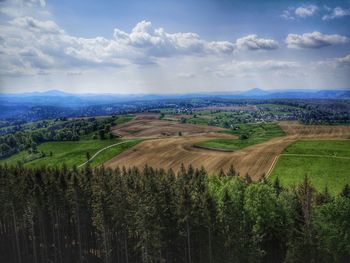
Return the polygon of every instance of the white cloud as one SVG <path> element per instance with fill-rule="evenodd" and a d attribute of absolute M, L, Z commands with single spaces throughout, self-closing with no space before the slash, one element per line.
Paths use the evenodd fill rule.
<path fill-rule="evenodd" d="M 134 27 L 130 33 L 125 32 L 115 28 L 114 35 L 114 41 L 135 48 L 142 49 L 147 52 L 149 56 L 159 57 L 175 55 L 197 54 L 199 55 L 215 53 L 232 53 L 234 47 L 233 43 L 226 41 L 219 41 L 209 42 L 200 38 L 196 33 L 168 33 L 162 28 L 153 28 L 151 22 L 147 21 L 141 21 Z"/>
<path fill-rule="evenodd" d="M 275 40 L 271 39 L 258 38 L 258 36 L 254 34 L 237 39 L 235 44 L 238 49 L 255 50 L 271 50 L 276 49 L 278 48 L 278 44 Z"/>
<path fill-rule="evenodd" d="M 212 41 L 214 42 L 210 42 L 207 44 L 207 48 L 213 52 L 218 53 L 228 54 L 232 53 L 235 48 L 235 45 L 232 43 L 228 41 Z"/>
<path fill-rule="evenodd" d="M 129 33 L 115 28 L 113 37 L 109 39 L 103 37 L 85 38 L 76 37 L 68 34 L 54 22 L 50 20 L 43 21 L 27 16 L 12 19 L 0 26 L 1 37 L 0 50 L 4 55 L 3 58 L 13 65 L 7 68 L 21 67 L 23 70 L 13 70 L 17 72 L 25 72 L 25 67 L 32 68 L 27 70 L 31 75 L 35 70 L 35 66 L 41 65 L 37 68 L 49 68 L 50 64 L 53 68 L 61 68 L 79 66 L 87 66 L 92 64 L 106 66 L 118 66 L 130 64 L 145 64 L 154 63 L 157 58 L 176 56 L 202 56 L 222 54 L 232 54 L 235 47 L 234 44 L 228 41 L 207 41 L 201 38 L 196 33 L 168 33 L 162 28 L 153 28 L 151 22 L 147 21 L 141 21 Z M 31 47 L 31 56 L 28 55 L 28 47 Z M 22 63 L 14 63 L 16 59 Z M 47 62 L 51 63 L 44 63 L 43 59 Z"/>
<path fill-rule="evenodd" d="M 326 60 L 319 61 L 317 64 L 320 66 L 330 67 L 334 68 L 341 67 L 350 67 L 350 54 L 348 54 L 343 57 L 333 58 Z"/>
<path fill-rule="evenodd" d="M 40 15 L 47 15 L 50 13 L 45 9 L 46 3 L 46 1 L 42 0 L 0 0 L 0 13 L 1 13 L 9 17 L 17 17 L 26 15 L 30 14 L 35 15 L 33 14 Z"/>
<path fill-rule="evenodd" d="M 298 65 L 296 62 L 292 61 L 271 60 L 259 61 L 237 61 L 235 60 L 230 63 L 223 66 L 227 68 L 227 69 L 242 70 L 262 70 L 260 69 L 267 70 L 278 70 L 285 69 L 294 68 Z"/>
<path fill-rule="evenodd" d="M 45 3 L 38 0 L 0 0 L 0 14 L 1 18 L 0 29 L 0 80 L 2 89 L 12 90 L 62 88 L 96 92 L 96 87 L 103 87 L 100 91 L 117 92 L 184 92 L 222 89 L 231 90 L 235 87 L 246 88 L 257 86 L 264 86 L 269 88 L 302 87 L 322 87 L 349 84 L 348 72 L 349 56 L 327 60 L 321 68 L 316 61 L 305 64 L 301 61 L 311 59 L 305 52 L 306 57 L 294 62 L 292 58 L 294 53 L 286 52 L 249 52 L 253 50 L 272 50 L 278 48 L 278 42 L 270 38 L 262 38 L 256 35 L 250 35 L 234 40 L 223 39 L 216 41 L 205 39 L 192 32 L 169 32 L 160 27 L 155 27 L 150 21 L 141 21 L 129 30 L 118 28 L 111 32 L 111 36 L 85 38 L 70 34 L 56 23 L 53 15 L 44 7 Z M 313 48 L 347 42 L 348 38 L 337 35 L 326 35 L 316 32 L 302 35 L 289 36 L 288 47 Z M 290 19 L 301 19 L 293 9 L 287 9 Z M 316 36 L 311 37 L 307 34 L 319 34 L 320 38 Z M 20 9 L 16 4 L 20 3 Z"/>
<path fill-rule="evenodd" d="M 340 7 L 336 7 L 336 8 L 330 10 L 331 12 L 323 16 L 322 18 L 324 21 L 331 20 L 336 18 L 340 18 L 345 16 L 349 16 L 350 14 L 350 9 L 344 9 Z"/>
<path fill-rule="evenodd" d="M 286 37 L 285 42 L 286 43 L 288 48 L 304 48 L 315 49 L 333 45 L 343 44 L 348 42 L 349 40 L 347 37 L 336 34 L 329 35 L 320 33 L 321 32 L 314 31 L 316 32 L 309 33 L 305 33 L 301 35 L 297 34 L 290 34 Z"/>
<path fill-rule="evenodd" d="M 319 8 L 315 5 L 305 5 L 307 6 L 302 6 L 295 9 L 295 11 L 294 11 L 296 16 L 303 18 L 309 17 L 314 15 L 318 9 Z"/>
<path fill-rule="evenodd" d="M 350 66 L 350 54 L 346 55 L 345 57 L 339 58 L 337 60 L 338 62 L 344 65 Z"/>
<path fill-rule="evenodd" d="M 45 69 L 53 67 L 55 63 L 54 59 L 52 57 L 45 54 L 41 51 L 37 49 L 29 47 L 30 48 L 25 48 L 20 51 L 19 54 L 20 57 L 24 64 L 25 63 L 29 63 L 32 67 L 40 69 Z"/>
<path fill-rule="evenodd" d="M 259 38 L 255 35 L 249 35 L 239 39 L 235 42 L 225 41 L 207 41 L 195 33 L 187 32 L 168 33 L 162 28 L 154 28 L 150 21 L 141 21 L 129 32 L 116 28 L 111 38 L 98 37 L 90 38 L 85 38 L 69 35 L 52 20 L 42 20 L 27 16 L 21 16 L 15 18 L 11 18 L 0 26 L 1 37 L 0 52 L 4 54 L 2 59 L 7 63 L 0 64 L 0 70 L 7 73 L 11 68 L 13 72 L 27 72 L 31 74 L 45 70 L 62 70 L 72 68 L 98 66 L 118 67 L 133 64 L 139 65 L 154 64 L 160 58 L 183 56 L 217 56 L 232 55 L 235 49 L 258 50 L 269 50 L 278 48 L 278 43 L 272 39 Z"/>
<path fill-rule="evenodd" d="M 296 20 L 299 18 L 305 18 L 315 16 L 318 11 L 327 14 L 323 14 L 322 19 L 323 20 L 325 21 L 343 17 L 346 16 L 350 16 L 350 9 L 346 9 L 338 6 L 338 7 L 333 8 L 333 9 L 325 5 L 323 8 L 320 8 L 316 5 L 310 4 L 312 5 L 305 5 L 297 7 L 289 7 L 285 10 L 283 10 L 281 15 L 280 16 L 286 20 L 292 20 L 290 21 Z"/>
<path fill-rule="evenodd" d="M 316 5 L 302 5 L 304 6 L 294 7 L 289 7 L 285 10 L 282 11 L 281 17 L 287 20 L 295 20 L 298 18 L 304 18 L 314 16 L 319 9 Z"/>
<path fill-rule="evenodd" d="M 233 61 L 218 66 L 214 68 L 206 68 L 206 72 L 211 72 L 218 76 L 223 77 L 228 77 L 240 75 L 245 74 L 243 75 L 250 74 L 256 74 L 263 75 L 269 72 L 275 72 L 293 69 L 298 68 L 300 65 L 296 62 L 292 61 L 276 60 L 264 60 L 260 61 L 250 60 L 233 60 Z"/>
<path fill-rule="evenodd" d="M 145 64 L 154 63 L 157 58 L 176 56 L 200 56 L 232 54 L 235 48 L 235 43 L 227 41 L 208 41 L 201 38 L 198 34 L 187 32 L 168 33 L 162 28 L 154 28 L 151 22 L 147 21 L 140 21 L 129 33 L 117 28 L 115 28 L 112 38 L 97 37 L 91 38 L 80 38 L 68 34 L 52 20 L 42 20 L 27 16 L 22 16 L 11 18 L 0 26 L 2 41 L 0 48 L 2 53 L 7 54 L 12 53 L 19 60 L 28 62 L 20 65 L 30 65 L 34 66 L 37 63 L 30 63 L 30 59 L 34 57 L 24 56 L 22 51 L 27 47 L 31 47 L 35 50 L 40 51 L 41 57 L 45 57 L 56 62 L 52 66 L 62 67 L 95 64 L 110 66 L 117 66 L 129 64 Z M 275 41 L 267 39 L 259 39 L 255 36 L 253 36 L 250 44 L 244 44 L 250 49 L 272 49 Z"/>
<path fill-rule="evenodd" d="M 40 21 L 35 19 L 31 17 L 22 17 L 16 18 L 8 23 L 12 25 L 17 28 L 22 28 L 22 29 L 31 31 L 39 33 L 52 33 L 50 34 L 64 33 L 64 31 L 58 27 L 58 26 L 55 22 L 51 21 Z"/>
<path fill-rule="evenodd" d="M 46 5 L 46 0 L 23 0 L 23 2 L 31 3 L 34 4 L 38 4 L 42 7 L 45 7 Z"/>
<path fill-rule="evenodd" d="M 285 19 L 288 20 L 293 20 L 291 21 L 295 20 L 294 14 L 293 10 L 294 12 L 294 8 L 290 7 L 288 9 L 284 10 L 283 11 L 281 15 L 280 16 Z"/>

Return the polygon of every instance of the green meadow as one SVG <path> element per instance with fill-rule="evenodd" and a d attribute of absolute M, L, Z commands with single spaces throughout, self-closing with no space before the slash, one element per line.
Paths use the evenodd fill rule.
<path fill-rule="evenodd" d="M 308 176 L 313 186 L 319 191 L 323 191 L 326 186 L 332 194 L 338 194 L 346 184 L 350 184 L 350 140 L 300 140 L 290 145 L 279 158 L 277 163 L 272 173 L 269 177 L 270 182 L 278 178 L 282 186 L 289 187 L 293 187 L 301 183 L 306 175 Z"/>
<path fill-rule="evenodd" d="M 196 146 L 207 148 L 222 150 L 231 151 L 235 151 L 247 147 L 251 145 L 258 144 L 269 140 L 275 137 L 285 136 L 285 132 L 281 129 L 277 123 L 263 123 L 259 124 L 245 124 L 237 125 L 232 129 L 224 132 L 239 136 L 246 136 L 247 138 L 243 139 L 239 138 L 229 139 L 215 139 L 209 140 L 196 144 Z"/>
<path fill-rule="evenodd" d="M 97 140 L 85 140 L 75 141 L 53 142 L 49 142 L 43 143 L 38 146 L 38 154 L 30 154 L 26 151 L 22 151 L 6 159 L 1 160 L 0 164 L 6 163 L 11 165 L 12 164 L 23 163 L 24 166 L 29 167 L 36 167 L 44 165 L 51 166 L 60 166 L 64 164 L 69 165 L 67 166 L 79 165 L 85 162 L 87 151 L 92 156 L 101 149 L 110 145 L 125 141 L 126 140 L 115 139 Z M 127 142 L 104 150 L 91 161 L 91 165 L 95 166 L 99 165 L 125 150 L 137 144 L 142 140 L 136 139 L 131 140 L 127 140 Z M 42 151 L 46 156 L 40 156 Z"/>

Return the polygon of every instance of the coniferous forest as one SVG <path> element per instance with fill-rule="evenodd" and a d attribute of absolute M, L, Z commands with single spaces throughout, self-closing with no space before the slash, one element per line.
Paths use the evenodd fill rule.
<path fill-rule="evenodd" d="M 348 186 L 337 196 L 332 196 L 326 191 L 317 194 L 306 177 L 303 183 L 292 190 L 283 189 L 277 180 L 272 184 L 265 182 L 253 183 L 248 177 L 241 179 L 232 168 L 226 173 L 221 171 L 218 176 L 208 176 L 204 169 L 182 168 L 178 174 L 171 171 L 156 170 L 146 166 L 142 171 L 135 169 L 119 169 L 115 170 L 100 168 L 93 170 L 88 166 L 83 170 L 64 168 L 52 168 L 29 169 L 19 166 L 15 167 L 1 166 L 0 171 L 0 262 L 59 262 L 119 262 L 123 263 L 140 262 L 286 262 L 350 262 L 350 191 Z"/>

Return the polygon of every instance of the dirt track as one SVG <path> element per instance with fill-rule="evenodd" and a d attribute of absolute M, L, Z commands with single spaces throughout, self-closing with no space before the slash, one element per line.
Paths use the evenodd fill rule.
<path fill-rule="evenodd" d="M 181 164 L 187 165 L 191 164 L 197 168 L 204 166 L 209 173 L 217 172 L 222 168 L 226 171 L 232 163 L 235 168 L 243 176 L 248 173 L 254 180 L 261 179 L 263 175 L 267 173 L 272 164 L 274 159 L 292 142 L 298 139 L 335 139 L 339 138 L 346 139 L 350 137 L 350 126 L 306 126 L 291 122 L 282 122 L 281 127 L 286 131 L 287 136 L 275 138 L 261 144 L 251 146 L 235 152 L 222 152 L 196 148 L 192 147 L 193 144 L 203 140 L 214 138 L 219 138 L 230 136 L 216 133 L 210 134 L 191 135 L 180 137 L 175 137 L 163 139 L 157 139 L 145 141 L 128 150 L 106 162 L 105 165 L 109 167 L 123 166 L 127 167 L 136 166 L 141 168 L 146 164 L 154 167 L 167 169 L 171 168 L 177 172 Z"/>

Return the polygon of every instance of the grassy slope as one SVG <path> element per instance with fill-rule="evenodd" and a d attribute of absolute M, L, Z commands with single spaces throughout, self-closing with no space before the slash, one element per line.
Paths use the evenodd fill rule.
<path fill-rule="evenodd" d="M 38 146 L 38 150 L 45 152 L 47 156 L 45 157 L 33 160 L 24 164 L 25 166 L 32 167 L 44 165 L 52 166 L 66 164 L 70 166 L 75 164 L 78 165 L 82 163 L 86 160 L 86 153 L 89 152 L 91 156 L 99 150 L 105 147 L 123 141 L 118 139 L 108 139 L 106 140 L 86 140 L 76 141 L 54 142 L 47 142 Z M 140 140 L 129 140 L 131 142 L 112 147 L 102 152 L 92 161 L 92 165 L 95 166 L 100 164 L 118 154 L 124 150 L 137 144 Z M 16 164 L 16 163 L 24 158 L 28 157 L 28 153 L 25 150 L 7 159 L 1 161 L 0 163 Z M 53 152 L 53 156 L 49 156 L 49 152 Z"/>
<path fill-rule="evenodd" d="M 129 121 L 135 118 L 134 117 L 133 115 L 126 115 L 124 116 L 118 116 L 118 117 L 115 121 L 116 124 L 119 125 L 120 125 Z"/>
<path fill-rule="evenodd" d="M 242 140 L 238 139 L 215 139 L 202 142 L 196 144 L 201 147 L 214 148 L 216 149 L 231 150 L 233 151 L 241 149 L 251 145 L 261 143 L 275 137 L 284 136 L 285 134 L 281 128 L 275 123 L 268 123 L 266 124 L 248 124 L 236 125 L 240 129 L 230 131 L 231 134 L 239 135 L 242 134 L 249 134 L 249 139 Z"/>
<path fill-rule="evenodd" d="M 305 154 L 320 155 L 324 155 L 344 157 L 350 157 L 350 140 L 321 140 L 323 141 L 317 140 L 300 140 L 290 145 L 284 152 L 286 154 Z"/>
<path fill-rule="evenodd" d="M 334 158 L 334 156 L 341 157 L 350 158 L 350 141 L 336 141 L 332 140 L 328 141 L 306 141 L 302 140 L 294 143 L 285 150 L 284 154 L 280 156 L 276 165 L 269 179 L 272 181 L 278 177 L 283 186 L 294 186 L 300 184 L 304 178 L 305 175 L 308 175 L 313 185 L 318 191 L 322 191 L 327 186 L 329 190 L 332 194 L 336 194 L 340 192 L 346 183 L 350 184 L 350 159 Z M 307 155 L 322 155 L 322 157 L 318 156 L 304 156 Z"/>
<path fill-rule="evenodd" d="M 38 145 L 38 151 L 42 151 L 48 156 L 35 159 L 38 154 L 31 155 L 26 151 L 22 151 L 6 159 L 0 160 L 0 164 L 15 164 L 19 162 L 25 162 L 25 166 L 33 167 L 37 166 L 46 165 L 52 166 L 66 164 L 70 166 L 75 164 L 78 165 L 82 163 L 86 160 L 86 153 L 89 152 L 91 156 L 99 150 L 105 147 L 123 141 L 118 138 L 102 140 L 92 140 L 92 134 L 81 136 L 81 141 L 48 142 Z M 92 162 L 92 166 L 98 165 L 108 160 L 114 156 L 120 153 L 124 150 L 131 147 L 141 141 L 139 140 L 129 140 L 131 142 L 112 147 L 100 153 Z M 119 125 L 127 122 L 133 119 L 133 116 L 119 116 L 115 122 Z M 49 156 L 50 152 L 52 152 L 54 156 Z M 31 161 L 27 161 L 30 159 L 34 159 Z"/>
<path fill-rule="evenodd" d="M 94 166 L 92 167 L 97 166 L 109 160 L 120 153 L 132 147 L 138 143 L 142 141 L 142 139 L 134 139 L 132 140 L 128 140 L 128 142 L 117 146 L 114 146 L 110 148 L 105 150 L 98 155 L 92 160 L 91 165 Z"/>

